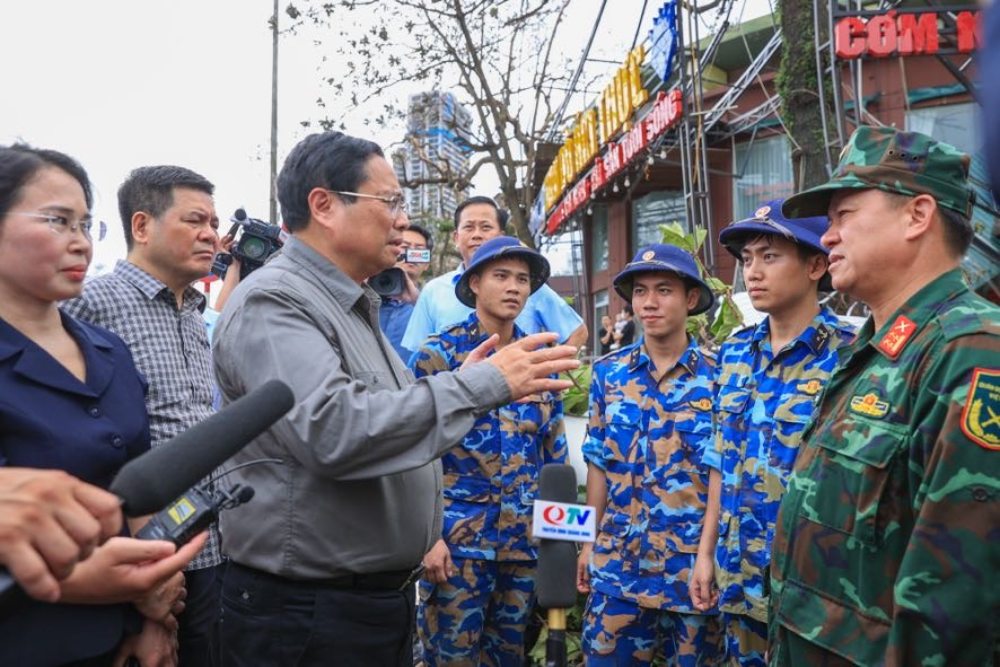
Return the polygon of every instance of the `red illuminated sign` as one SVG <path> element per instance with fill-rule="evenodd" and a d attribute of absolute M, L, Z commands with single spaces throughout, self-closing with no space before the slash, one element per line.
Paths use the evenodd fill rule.
<path fill-rule="evenodd" d="M 866 56 L 877 57 L 923 55 L 931 55 L 942 52 L 942 37 L 947 39 L 949 52 L 970 53 L 978 47 L 980 41 L 979 26 L 979 12 L 969 10 L 959 11 L 955 16 L 955 30 L 944 34 L 939 27 L 939 14 L 935 11 L 919 13 L 899 13 L 893 10 L 884 14 L 869 17 L 851 16 L 840 19 L 835 25 L 835 45 L 837 57 L 841 59 L 854 59 Z"/>
<path fill-rule="evenodd" d="M 683 109 L 681 91 L 675 87 L 668 93 L 661 91 L 649 111 L 616 141 L 610 144 L 604 153 L 596 157 L 594 165 L 573 187 L 569 189 L 553 210 L 546 222 L 546 232 L 551 235 L 565 220 L 590 199 L 591 194 L 603 187 L 637 157 L 643 150 L 680 120 Z"/>

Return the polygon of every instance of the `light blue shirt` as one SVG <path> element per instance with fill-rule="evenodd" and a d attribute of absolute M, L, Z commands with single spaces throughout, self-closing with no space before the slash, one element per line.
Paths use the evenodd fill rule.
<path fill-rule="evenodd" d="M 464 322 L 473 310 L 461 303 L 455 293 L 455 286 L 464 269 L 460 267 L 429 281 L 419 295 L 402 341 L 402 347 L 412 350 L 419 350 L 430 335 L 441 332 L 448 326 Z M 515 321 L 518 327 L 527 334 L 549 331 L 558 333 L 560 342 L 564 342 L 584 322 L 579 314 L 561 297 L 547 285 L 543 285 L 540 289 L 529 297 L 524 308 Z"/>

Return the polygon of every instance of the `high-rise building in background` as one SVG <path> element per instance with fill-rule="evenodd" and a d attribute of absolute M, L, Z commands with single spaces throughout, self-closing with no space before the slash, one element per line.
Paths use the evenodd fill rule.
<path fill-rule="evenodd" d="M 407 132 L 402 148 L 393 155 L 394 168 L 401 182 L 433 181 L 449 175 L 464 175 L 469 166 L 469 149 L 467 140 L 471 135 L 472 116 L 450 93 L 424 92 L 409 97 Z M 456 191 L 454 184 L 429 182 L 405 189 L 411 220 L 415 221 L 436 218 L 451 219 L 456 205 L 470 193 L 468 187 Z"/>

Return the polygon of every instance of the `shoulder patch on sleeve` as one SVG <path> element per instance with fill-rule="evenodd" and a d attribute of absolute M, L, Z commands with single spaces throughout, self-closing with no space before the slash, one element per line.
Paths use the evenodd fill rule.
<path fill-rule="evenodd" d="M 975 368 L 973 374 L 967 398 L 961 415 L 961 431 L 971 440 L 982 447 L 1000 452 L 1000 369 Z"/>

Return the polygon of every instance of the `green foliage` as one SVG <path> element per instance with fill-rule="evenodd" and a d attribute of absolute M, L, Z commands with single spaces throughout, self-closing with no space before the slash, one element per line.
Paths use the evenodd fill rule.
<path fill-rule="evenodd" d="M 587 597 L 585 594 L 578 594 L 575 606 L 567 612 L 566 642 L 567 658 L 567 666 L 583 665 L 583 656 L 581 643 L 582 625 Z M 534 647 L 528 653 L 528 660 L 530 665 L 545 665 L 546 642 L 548 637 L 548 628 L 544 623 Z M 536 606 L 535 613 L 545 620 L 545 611 Z"/>
<path fill-rule="evenodd" d="M 562 392 L 562 397 L 565 415 L 586 416 L 588 411 L 589 390 L 591 379 L 592 367 L 588 365 L 583 365 L 576 369 L 563 373 L 562 378 L 573 381 L 573 386 Z"/>
<path fill-rule="evenodd" d="M 676 246 L 691 253 L 694 257 L 701 275 L 715 295 L 719 306 L 713 318 L 710 322 L 707 313 L 689 318 L 687 324 L 688 332 L 708 347 L 717 347 L 737 328 L 742 324 L 742 316 L 732 297 L 732 288 L 716 277 L 709 275 L 700 258 L 699 253 L 707 237 L 707 229 L 698 229 L 688 233 L 677 221 L 660 226 L 662 242 Z"/>

